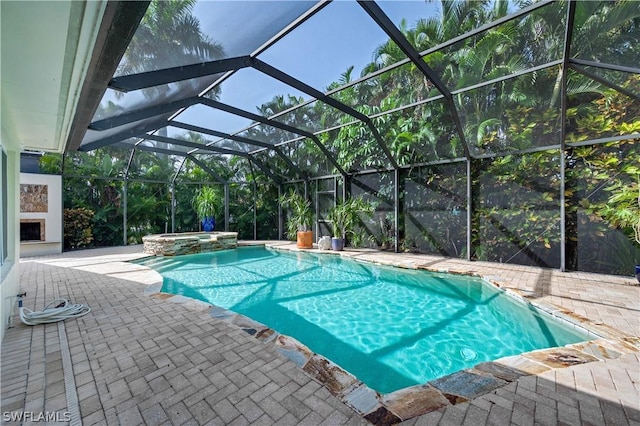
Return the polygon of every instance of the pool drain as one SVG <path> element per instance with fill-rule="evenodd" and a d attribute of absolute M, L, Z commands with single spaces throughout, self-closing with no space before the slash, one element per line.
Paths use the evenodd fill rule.
<path fill-rule="evenodd" d="M 463 359 L 467 361 L 475 360 L 477 357 L 477 353 L 473 350 L 469 348 L 463 348 L 459 351 Z"/>

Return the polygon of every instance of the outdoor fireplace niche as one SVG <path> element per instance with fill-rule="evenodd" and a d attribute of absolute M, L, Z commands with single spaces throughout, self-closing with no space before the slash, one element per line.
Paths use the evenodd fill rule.
<path fill-rule="evenodd" d="M 62 178 L 58 175 L 27 173 L 22 172 L 20 176 L 20 228 L 19 232 L 20 240 L 20 257 L 27 257 L 61 253 L 63 244 L 63 213 Z"/>
<path fill-rule="evenodd" d="M 45 219 L 20 219 L 20 241 L 45 241 Z"/>

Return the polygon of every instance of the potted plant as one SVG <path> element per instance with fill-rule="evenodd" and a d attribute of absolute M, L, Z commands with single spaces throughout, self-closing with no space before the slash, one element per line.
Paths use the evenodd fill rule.
<path fill-rule="evenodd" d="M 640 174 L 637 176 L 638 182 L 636 189 L 633 185 L 626 185 L 620 182 L 613 186 L 614 192 L 609 198 L 607 206 L 603 212 L 603 216 L 608 220 L 611 225 L 621 229 L 640 247 Z M 635 267 L 635 276 L 640 284 L 640 259 L 637 259 Z"/>
<path fill-rule="evenodd" d="M 192 202 L 195 211 L 202 224 L 202 230 L 206 232 L 212 232 L 215 227 L 215 216 L 218 211 L 219 197 L 214 188 L 205 186 L 197 190 Z"/>
<path fill-rule="evenodd" d="M 286 234 L 289 239 L 297 241 L 297 247 L 303 249 L 313 248 L 313 232 L 311 231 L 312 217 L 311 202 L 292 190 L 287 194 L 282 195 L 279 200 L 282 205 L 289 209 L 286 228 L 287 228 Z"/>
<path fill-rule="evenodd" d="M 361 196 L 348 199 L 336 204 L 329 212 L 328 217 L 332 227 L 332 250 L 340 251 L 344 249 L 346 235 L 353 232 L 353 228 L 361 213 L 367 217 L 372 217 L 375 210 L 373 204 L 364 200 Z"/>

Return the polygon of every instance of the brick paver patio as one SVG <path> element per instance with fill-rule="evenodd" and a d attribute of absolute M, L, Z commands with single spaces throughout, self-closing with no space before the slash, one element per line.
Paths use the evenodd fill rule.
<path fill-rule="evenodd" d="M 172 425 L 194 424 L 229 425 L 368 424 L 363 419 L 279 352 L 234 326 L 211 317 L 202 303 L 176 304 L 162 298 L 145 296 L 144 289 L 158 277 L 138 266 L 124 261 L 142 256 L 141 246 L 83 251 L 21 260 L 21 287 L 28 292 L 24 305 L 37 311 L 54 298 L 61 297 L 92 307 L 90 315 L 58 323 L 29 327 L 17 322 L 6 334 L 2 346 L 2 416 L 7 425 L 21 422 L 7 422 L 9 413 L 27 413 L 25 424 L 31 424 L 39 413 L 57 413 L 47 424 Z M 640 425 L 640 358 L 633 351 L 616 358 L 525 376 L 486 395 L 406 421 L 407 425 L 557 424 Z M 350 255 L 385 262 L 427 264 L 438 269 L 473 271 L 496 277 L 506 286 L 530 293 L 531 298 L 554 304 L 634 336 L 640 336 L 640 287 L 633 286 L 630 278 L 553 271 L 512 265 L 500 265 L 434 257 L 360 251 Z M 75 397 L 79 418 L 73 417 Z M 68 353 L 72 364 L 64 364 Z"/>

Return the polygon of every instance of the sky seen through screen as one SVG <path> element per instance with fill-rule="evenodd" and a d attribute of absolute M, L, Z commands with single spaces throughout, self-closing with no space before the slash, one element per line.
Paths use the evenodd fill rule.
<path fill-rule="evenodd" d="M 359 78 L 362 69 L 374 59 L 373 55 L 376 48 L 389 38 L 354 0 L 339 0 L 331 3 L 277 43 L 258 56 L 262 60 L 324 93 L 328 85 L 336 81 L 351 66 L 355 67 L 351 79 Z M 302 96 L 306 101 L 310 97 L 257 71 L 240 70 L 224 82 L 219 97 L 220 101 L 251 112 L 257 112 L 259 106 L 279 95 Z M 243 7 L 245 2 L 200 1 L 194 7 L 194 15 L 199 18 L 203 32 L 207 34 L 218 34 L 219 39 L 230 39 L 230 32 L 241 31 L 241 27 L 252 24 L 244 21 L 229 22 L 222 28 L 217 27 L 217 21 L 206 18 L 233 7 Z M 378 3 L 397 26 L 403 18 L 412 26 L 416 20 L 439 14 L 438 3 L 421 0 L 409 1 L 384 1 Z M 240 129 L 247 125 L 245 118 L 228 115 L 222 125 L 226 129 Z M 194 118 L 199 122 L 207 121 L 211 116 L 204 112 L 205 116 Z M 270 7 L 280 8 L 284 2 L 269 2 Z M 234 51 L 226 51 L 233 57 Z M 314 3 L 307 2 L 309 7 Z M 179 115 L 178 120 L 184 119 Z"/>

